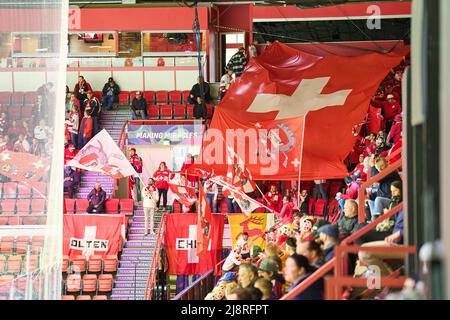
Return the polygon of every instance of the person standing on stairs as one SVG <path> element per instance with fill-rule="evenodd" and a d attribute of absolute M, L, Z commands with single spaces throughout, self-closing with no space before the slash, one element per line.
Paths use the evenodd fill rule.
<path fill-rule="evenodd" d="M 165 162 L 161 162 L 159 166 L 159 169 L 154 173 L 153 178 L 155 178 L 156 182 L 156 186 L 158 190 L 158 194 L 159 198 L 157 204 L 158 209 L 160 206 L 161 195 L 162 195 L 163 201 L 163 207 L 166 208 L 167 206 L 167 194 L 169 187 L 169 179 L 173 179 L 174 175 L 170 170 L 169 171 Z"/>
<path fill-rule="evenodd" d="M 131 176 L 129 177 L 130 181 L 131 186 L 132 184 L 131 191 L 132 191 L 134 186 L 136 189 L 136 196 L 137 194 L 135 201 L 140 202 L 141 200 L 140 179 L 139 175 L 143 172 L 142 171 L 143 165 L 142 158 L 137 155 L 136 150 L 135 148 L 131 148 L 130 151 L 130 156 L 129 161 L 138 174 L 138 176 Z"/>
<path fill-rule="evenodd" d="M 148 183 L 145 187 L 143 191 L 143 206 L 145 219 L 144 232 L 145 237 L 150 233 L 150 235 L 155 235 L 154 226 L 154 212 L 158 202 L 159 204 L 159 197 L 157 188 L 155 186 L 155 182 L 153 178 L 149 178 Z"/>

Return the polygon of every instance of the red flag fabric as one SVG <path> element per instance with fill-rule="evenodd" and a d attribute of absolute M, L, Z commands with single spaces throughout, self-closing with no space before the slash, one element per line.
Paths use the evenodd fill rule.
<path fill-rule="evenodd" d="M 187 207 L 191 207 L 195 202 L 197 199 L 196 193 L 195 192 L 195 188 L 187 186 L 183 186 L 170 183 L 169 184 L 170 190 L 172 191 L 175 198 L 182 204 Z"/>
<path fill-rule="evenodd" d="M 48 160 L 32 154 L 19 152 L 7 151 L 0 152 L 0 174 L 6 176 L 12 180 L 31 185 L 34 182 L 38 182 L 46 176 L 50 165 Z"/>
<path fill-rule="evenodd" d="M 206 195 L 203 187 L 200 182 L 199 187 L 199 198 L 198 205 L 197 236 L 197 250 L 198 254 L 202 254 L 203 252 L 207 250 L 207 244 L 210 237 L 211 227 L 210 229 L 211 223 L 211 218 L 212 214 L 211 209 L 206 199 Z"/>
<path fill-rule="evenodd" d="M 197 228 L 198 214 L 171 214 L 166 216 L 166 228 L 171 232 L 165 232 L 165 239 L 166 249 L 169 265 L 168 274 L 184 275 L 203 274 L 216 266 L 221 260 L 224 223 L 224 216 L 219 214 L 214 214 L 211 216 L 210 235 L 206 249 L 199 255 L 197 251 Z"/>
<path fill-rule="evenodd" d="M 126 226 L 126 217 L 118 215 L 94 215 L 90 214 L 72 215 L 68 214 L 63 216 L 63 254 L 71 256 L 76 255 L 83 255 L 87 257 L 94 255 L 117 255 L 122 245 L 122 239 Z"/>
<path fill-rule="evenodd" d="M 342 178 L 348 173 L 343 161 L 350 152 L 355 141 L 352 131 L 353 126 L 363 121 L 367 113 L 371 98 L 389 71 L 401 62 L 404 53 L 381 54 L 374 53 L 351 57 L 331 55 L 323 57 L 305 53 L 275 41 L 263 54 L 251 60 L 244 72 L 231 86 L 224 98 L 216 108 L 210 127 L 204 138 L 202 153 L 198 158 L 196 167 L 208 170 L 214 169 L 217 175 L 226 175 L 228 154 L 224 145 L 231 146 L 243 161 L 255 180 L 297 180 L 301 163 L 301 180 Z M 233 146 L 237 142 L 246 140 L 245 147 Z"/>

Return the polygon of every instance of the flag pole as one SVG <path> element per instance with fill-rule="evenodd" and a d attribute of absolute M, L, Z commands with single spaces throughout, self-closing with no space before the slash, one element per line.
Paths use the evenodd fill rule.
<path fill-rule="evenodd" d="M 297 205 L 300 211 L 300 187 L 301 173 L 303 158 L 303 151 L 304 141 L 305 131 L 306 119 L 308 112 L 306 112 L 306 113 L 303 120 L 302 137 L 302 140 L 300 152 L 300 160 L 298 176 L 297 193 Z"/>

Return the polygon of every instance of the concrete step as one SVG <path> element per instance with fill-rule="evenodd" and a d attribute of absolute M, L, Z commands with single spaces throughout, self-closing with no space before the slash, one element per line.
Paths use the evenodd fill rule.
<path fill-rule="evenodd" d="M 118 275 L 120 276 L 116 276 L 116 278 L 115 282 L 130 281 L 134 282 L 135 280 L 136 279 L 138 280 L 136 281 L 147 281 L 148 277 L 146 276 L 137 276 L 135 279 L 135 276 L 133 275 Z"/>
<path fill-rule="evenodd" d="M 145 269 L 141 268 L 142 269 L 137 268 L 135 273 L 135 271 L 134 268 L 122 268 L 117 271 L 117 275 L 133 275 L 135 274 L 139 276 L 143 276 L 148 275 L 149 269 Z"/>

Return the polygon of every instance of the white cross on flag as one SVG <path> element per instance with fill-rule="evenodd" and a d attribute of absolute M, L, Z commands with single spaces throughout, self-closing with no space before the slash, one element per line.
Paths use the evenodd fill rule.
<path fill-rule="evenodd" d="M 363 121 L 368 111 L 370 100 L 389 71 L 400 63 L 409 49 L 401 48 L 389 54 L 371 53 L 355 56 L 340 56 L 336 55 L 318 56 L 303 52 L 281 43 L 276 42 L 266 48 L 262 54 L 250 61 L 242 75 L 231 86 L 215 110 L 210 127 L 204 138 L 202 151 L 196 167 L 214 171 L 216 175 L 226 176 L 228 160 L 236 152 L 255 180 L 298 180 L 300 167 L 302 180 L 342 178 L 348 173 L 343 161 L 352 149 L 356 139 L 352 132 L 352 128 Z M 224 138 L 231 132 L 235 133 L 232 141 L 217 139 L 215 135 L 218 130 Z M 232 146 L 233 150 L 225 152 L 227 146 Z M 264 170 L 272 166 L 276 166 L 275 170 Z M 242 141 L 246 141 L 243 148 Z"/>

